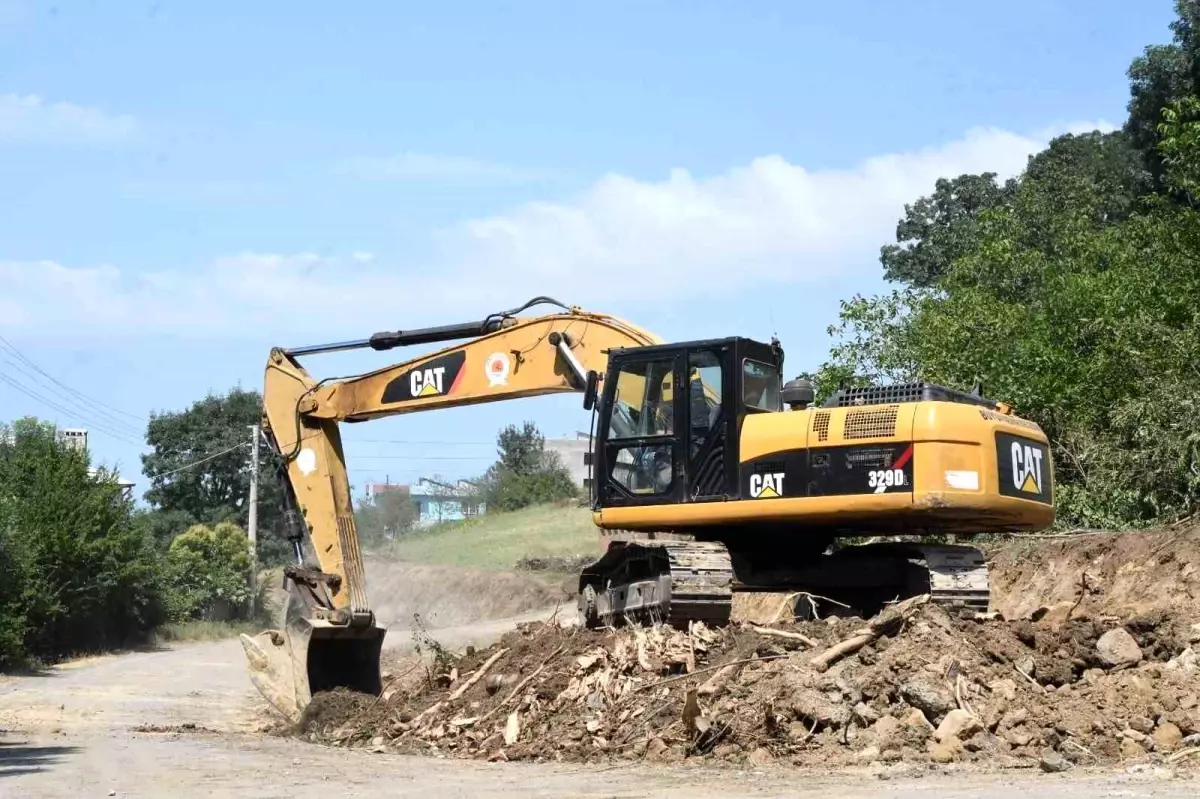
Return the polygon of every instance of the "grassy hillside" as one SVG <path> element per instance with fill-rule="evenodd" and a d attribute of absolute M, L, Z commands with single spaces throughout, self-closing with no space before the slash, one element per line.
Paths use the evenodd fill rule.
<path fill-rule="evenodd" d="M 488 568 L 511 569 L 522 558 L 528 556 L 560 556 L 599 553 L 599 531 L 592 523 L 590 509 L 573 506 L 550 505 L 530 508 L 515 512 L 490 514 L 470 522 L 442 525 L 412 535 L 389 548 L 389 553 L 407 561 Z"/>

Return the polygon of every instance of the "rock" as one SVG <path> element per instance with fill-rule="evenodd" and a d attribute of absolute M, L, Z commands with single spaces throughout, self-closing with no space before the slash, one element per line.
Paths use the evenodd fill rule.
<path fill-rule="evenodd" d="M 1134 759 L 1143 757 L 1146 753 L 1145 749 L 1137 742 L 1127 737 L 1123 737 L 1120 746 L 1120 752 L 1123 758 L 1128 759 Z"/>
<path fill-rule="evenodd" d="M 668 745 L 660 738 L 654 738 L 648 744 L 646 754 L 647 758 L 653 760 L 662 760 L 668 751 Z"/>
<path fill-rule="evenodd" d="M 1166 667 L 1173 670 L 1179 669 L 1189 673 L 1200 669 L 1200 657 L 1193 648 L 1189 647 L 1179 655 L 1169 661 Z"/>
<path fill-rule="evenodd" d="M 885 749 L 890 745 L 897 742 L 904 726 L 902 722 L 891 716 L 883 716 L 871 726 L 871 731 L 875 742 L 881 749 Z"/>
<path fill-rule="evenodd" d="M 1039 761 L 1039 766 L 1042 771 L 1048 773 L 1056 773 L 1068 771 L 1072 766 L 1062 755 L 1054 751 L 1048 751 L 1042 755 Z"/>
<path fill-rule="evenodd" d="M 1190 710 L 1200 706 L 1200 697 L 1196 694 L 1190 694 L 1179 700 L 1179 708 L 1182 710 Z"/>
<path fill-rule="evenodd" d="M 903 756 L 901 750 L 896 748 L 889 748 L 882 751 L 881 756 L 881 760 L 885 762 L 896 762 L 901 760 Z"/>
<path fill-rule="evenodd" d="M 714 756 L 721 759 L 729 759 L 735 756 L 741 752 L 741 746 L 731 743 L 718 745 L 714 751 Z"/>
<path fill-rule="evenodd" d="M 1123 628 L 1118 627 L 1103 634 L 1096 642 L 1096 651 L 1101 661 L 1110 668 L 1134 665 L 1141 661 L 1143 656 L 1141 650 L 1133 636 Z"/>
<path fill-rule="evenodd" d="M 1129 720 L 1128 724 L 1129 728 L 1145 735 L 1152 733 L 1155 726 L 1153 721 L 1146 717 L 1134 717 Z"/>
<path fill-rule="evenodd" d="M 1143 744 L 1149 740 L 1149 736 L 1135 729 L 1126 729 L 1121 732 L 1121 737 L 1125 739 L 1133 741 L 1139 744 Z"/>
<path fill-rule="evenodd" d="M 921 710 L 913 709 L 909 715 L 904 720 L 905 726 L 926 736 L 933 732 L 935 728 Z"/>
<path fill-rule="evenodd" d="M 881 750 L 876 746 L 869 746 L 858 751 L 854 755 L 855 760 L 861 763 L 869 763 L 880 759 L 881 755 Z"/>
<path fill-rule="evenodd" d="M 1200 623 L 1195 623 L 1189 628 L 1188 643 L 1200 643 Z"/>
<path fill-rule="evenodd" d="M 965 740 L 981 730 L 983 725 L 979 719 L 962 709 L 956 709 L 949 712 L 942 721 L 935 732 L 933 737 L 939 742 L 944 742 L 951 738 Z"/>
<path fill-rule="evenodd" d="M 1017 683 L 1012 679 L 1006 678 L 995 680 L 988 684 L 989 689 L 994 693 L 1002 697 L 1009 702 L 1015 701 L 1017 697 Z"/>
<path fill-rule="evenodd" d="M 880 713 L 861 701 L 853 708 L 853 717 L 858 724 L 863 727 L 869 727 L 880 720 Z"/>
<path fill-rule="evenodd" d="M 761 747 L 757 747 L 748 757 L 749 762 L 753 765 L 760 766 L 764 766 L 774 762 L 774 757 L 768 749 Z"/>
<path fill-rule="evenodd" d="M 792 693 L 789 703 L 794 714 L 799 717 L 807 720 L 810 725 L 815 721 L 819 728 L 828 727 L 842 727 L 850 721 L 851 715 L 850 709 L 840 702 L 832 700 L 825 694 L 811 688 L 799 688 Z"/>
<path fill-rule="evenodd" d="M 917 677 L 907 681 L 900 686 L 899 692 L 902 698 L 910 705 L 926 714 L 927 718 L 940 719 L 956 707 L 956 700 L 952 691 L 942 683 L 923 677 Z"/>
<path fill-rule="evenodd" d="M 380 747 L 384 745 L 385 739 L 381 736 L 377 736 L 372 739 L 372 746 L 376 747 Z"/>
<path fill-rule="evenodd" d="M 1036 677 L 1036 662 L 1032 655 L 1026 655 L 1018 660 L 1015 665 L 1018 670 L 1030 677 Z"/>
<path fill-rule="evenodd" d="M 1183 738 L 1182 732 L 1175 724 L 1168 722 L 1158 727 L 1152 734 L 1156 750 L 1163 752 L 1170 752 L 1177 748 L 1180 744 Z"/>
<path fill-rule="evenodd" d="M 929 746 L 929 752 L 933 761 L 937 763 L 950 763 L 957 759 L 963 750 L 962 743 L 956 738 L 951 738 L 944 742 L 932 741 Z"/>
<path fill-rule="evenodd" d="M 1024 729 L 1011 729 L 1004 732 L 1003 737 L 1009 744 L 1016 748 L 1027 746 L 1032 742 L 1033 738 L 1032 734 L 1028 731 Z"/>
<path fill-rule="evenodd" d="M 1027 709 L 1022 707 L 1011 710 L 1005 713 L 1001 720 L 1000 726 L 1003 730 L 1019 726 L 1027 721 L 1029 713 Z"/>

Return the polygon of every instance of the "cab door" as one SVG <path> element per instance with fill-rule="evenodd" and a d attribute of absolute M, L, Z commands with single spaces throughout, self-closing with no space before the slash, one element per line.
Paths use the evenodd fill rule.
<path fill-rule="evenodd" d="M 731 498 L 736 492 L 736 421 L 736 410 L 733 404 L 734 393 L 730 370 L 734 361 L 732 349 L 727 343 L 690 347 L 687 354 L 686 420 L 687 496 L 688 501 L 711 501 Z"/>
<path fill-rule="evenodd" d="M 683 501 L 687 484 L 685 475 L 686 463 L 680 435 L 686 422 L 682 376 L 685 362 L 683 351 L 659 351 L 651 354 L 631 354 L 614 357 L 613 369 L 604 390 L 603 409 L 599 418 L 597 500 L 600 507 L 660 504 Z"/>

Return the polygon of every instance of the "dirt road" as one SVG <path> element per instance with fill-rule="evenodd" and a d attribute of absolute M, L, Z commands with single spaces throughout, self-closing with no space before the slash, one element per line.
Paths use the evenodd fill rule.
<path fill-rule="evenodd" d="M 544 765 L 490 764 L 372 754 L 329 749 L 261 734 L 266 709 L 246 678 L 240 645 L 234 640 L 84 660 L 32 677 L 0 678 L 0 796 L 26 797 L 113 796 L 124 797 L 292 797 L 314 787 L 335 796 L 415 795 L 458 796 L 675 796 L 693 799 L 731 795 L 880 797 L 933 791 L 944 797 L 982 797 L 1098 795 L 1132 797 L 1180 797 L 1196 795 L 1197 784 L 1161 771 L 1090 773 L 1080 770 L 1058 776 L 1018 770 L 988 775 L 947 768 L 932 770 L 899 767 L 892 771 L 798 772 L 793 769 L 745 770 L 635 765 L 606 769 Z M 513 619 L 440 630 L 436 637 L 446 645 L 485 644 L 511 625 Z M 409 635 L 398 629 L 388 639 L 392 649 L 410 645 Z M 192 730 L 151 731 L 193 724 Z"/>

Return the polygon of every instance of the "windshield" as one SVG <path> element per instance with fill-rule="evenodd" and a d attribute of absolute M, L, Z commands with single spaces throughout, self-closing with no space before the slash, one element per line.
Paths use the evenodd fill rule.
<path fill-rule="evenodd" d="M 780 396 L 781 383 L 778 371 L 770 365 L 745 358 L 743 362 L 743 401 L 746 408 L 768 411 L 781 411 Z"/>

